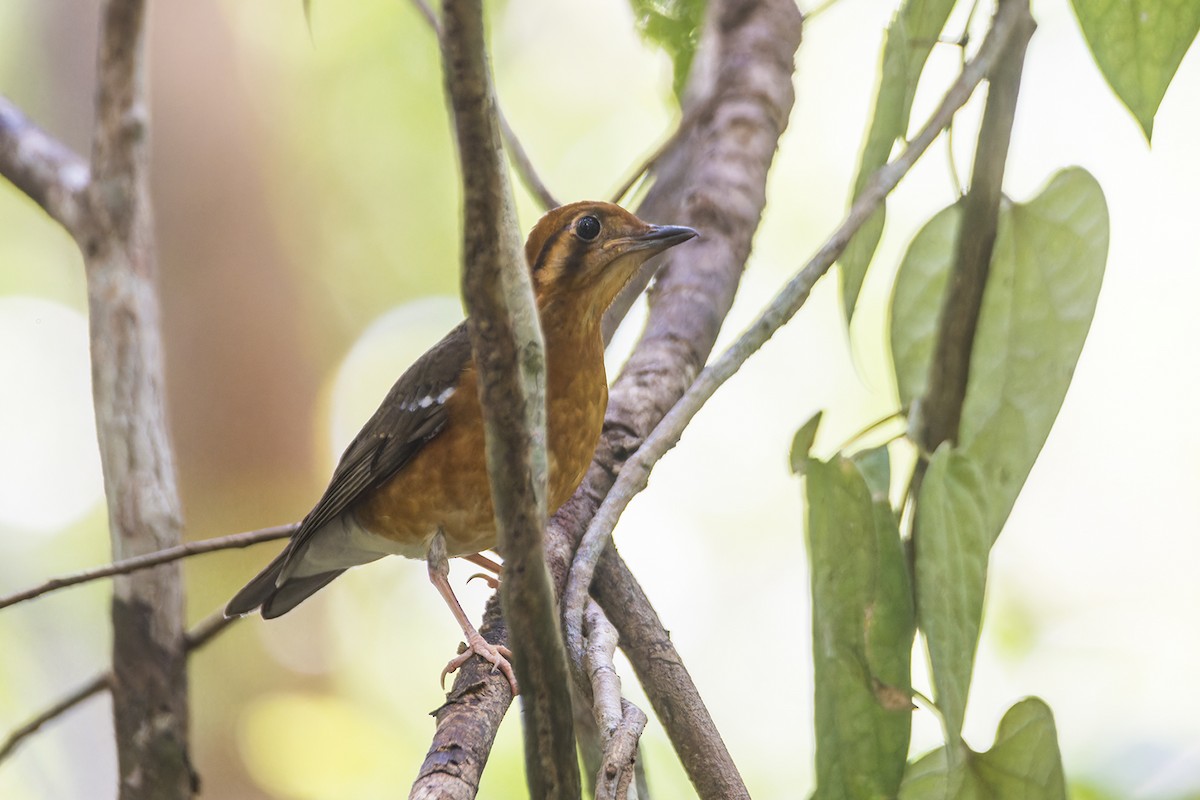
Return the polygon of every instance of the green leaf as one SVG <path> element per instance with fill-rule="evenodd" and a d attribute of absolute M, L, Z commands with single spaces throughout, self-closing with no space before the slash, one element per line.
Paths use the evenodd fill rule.
<path fill-rule="evenodd" d="M 1089 47 L 1101 72 L 1120 100 L 1127 106 L 1139 123 L 1148 141 L 1152 135 L 1154 117 L 1169 85 L 1186 53 L 1200 30 L 1200 4 L 1194 0 L 1071 0 L 1075 13 Z"/>
<path fill-rule="evenodd" d="M 1042 447 L 1065 396 L 1090 325 L 1103 276 L 1108 244 L 1108 212 L 1101 188 L 1087 171 L 1075 167 L 1058 173 L 1037 197 L 1025 204 L 1007 204 L 1001 209 L 996 244 L 972 353 L 971 369 L 960 427 L 960 448 L 978 463 L 988 482 L 990 501 L 989 531 L 992 541 L 998 535 Z M 924 394 L 947 278 L 952 264 L 959 219 L 957 205 L 937 213 L 915 237 L 899 268 L 892 299 L 890 332 L 894 366 L 901 403 L 908 406 Z"/>
<path fill-rule="evenodd" d="M 807 467 L 807 535 L 812 575 L 817 782 L 816 798 L 894 797 L 898 790 L 907 755 L 910 727 L 910 670 L 913 629 L 913 614 L 908 577 L 898 530 L 890 510 L 873 503 L 865 478 L 852 461 L 840 456 L 827 463 L 813 459 Z"/>
<path fill-rule="evenodd" d="M 868 485 L 874 502 L 887 505 L 890 488 L 890 457 L 886 444 L 854 453 L 851 458 L 862 474 Z"/>
<path fill-rule="evenodd" d="M 938 38 L 954 5 L 954 0 L 905 0 L 888 29 L 881 58 L 880 77 L 872 120 L 864 144 L 854 188 L 854 200 L 860 195 L 871 175 L 888 161 L 894 144 L 906 134 L 916 87 L 930 52 Z M 885 212 L 881 207 L 852 239 L 839 260 L 843 300 L 847 322 L 852 318 L 859 292 L 883 230 Z"/>
<path fill-rule="evenodd" d="M 1012 707 L 1001 720 L 994 745 L 989 751 L 972 759 L 972 764 L 978 776 L 992 791 L 992 796 L 1022 800 L 1066 800 L 1066 789 L 1053 714 L 1043 700 L 1031 697 L 1023 700 Z"/>
<path fill-rule="evenodd" d="M 918 620 L 927 642 L 935 690 L 935 700 L 944 718 L 947 740 L 954 740 L 961 732 L 982 613 L 990 537 L 987 528 L 987 491 L 981 471 L 970 458 L 946 444 L 935 451 L 922 482 L 917 506 L 915 574 Z"/>
<path fill-rule="evenodd" d="M 806 473 L 809 457 L 823 412 L 818 411 L 798 429 L 793 438 L 789 455 L 789 461 L 792 473 L 802 476 Z"/>
<path fill-rule="evenodd" d="M 637 28 L 644 38 L 662 48 L 672 60 L 674 71 L 673 88 L 677 97 L 681 96 L 693 61 L 699 39 L 707 0 L 630 0 Z"/>
<path fill-rule="evenodd" d="M 1101 187 L 1085 169 L 1062 170 L 1030 203 L 1012 205 L 1002 217 L 972 356 L 971 374 L 960 423 L 960 446 L 985 471 L 991 499 L 989 527 L 994 542 L 1045 442 L 1064 399 L 1092 321 L 1106 263 L 1109 234 L 1108 210 Z"/>
<path fill-rule="evenodd" d="M 894 286 L 890 317 L 890 335 L 893 363 L 901 406 L 909 407 L 926 393 L 929 369 L 937 336 L 942 300 L 953 261 L 961 213 L 959 205 L 955 204 L 938 212 L 915 236 L 901 262 Z"/>
<path fill-rule="evenodd" d="M 1003 798 L 1007 800 L 1065 800 L 1067 795 L 1053 716 L 1048 706 L 1038 698 L 1028 698 L 1011 707 L 1001 721 L 993 747 L 983 755 L 967 751 L 967 758 L 948 763 L 946 748 L 939 748 L 908 767 L 900 793 L 900 800 L 970 800 L 974 798 Z"/>

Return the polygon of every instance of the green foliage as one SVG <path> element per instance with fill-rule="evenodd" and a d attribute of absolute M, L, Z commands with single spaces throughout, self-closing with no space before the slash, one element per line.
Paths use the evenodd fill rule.
<path fill-rule="evenodd" d="M 1134 115 L 1148 141 L 1152 136 L 1154 116 L 1177 69 L 1200 29 L 1200 4 L 1194 0 L 1072 0 L 1072 5 L 1085 37 L 1098 66 L 1112 89 Z"/>
<path fill-rule="evenodd" d="M 925 636 L 937 704 L 948 745 L 910 766 L 901 796 L 908 798 L 1059 798 L 1065 791 L 1052 717 L 1042 701 L 1025 700 L 1006 714 L 991 752 L 971 753 L 960 740 L 982 617 L 989 553 L 1059 411 L 1091 323 L 1107 257 L 1109 213 L 1097 182 L 1082 168 L 1058 173 L 1037 197 L 1025 204 L 1005 203 L 999 213 L 997 237 L 975 337 L 957 448 L 947 443 L 931 456 L 915 499 L 912 575 L 917 621 Z M 908 696 L 906 667 L 903 683 L 888 680 L 911 655 L 913 615 L 908 568 L 898 537 L 898 513 L 890 507 L 891 462 L 886 446 L 834 457 L 828 465 L 808 457 L 818 417 L 797 431 L 792 450 L 793 469 L 807 473 L 808 528 L 812 575 L 817 744 L 818 798 L 894 796 L 894 748 L 902 740 L 898 724 L 880 709 Z M 936 214 L 914 238 L 897 274 L 891 310 L 891 342 L 900 403 L 918 414 L 935 346 L 943 297 L 954 263 L 962 213 L 957 203 Z"/>
<path fill-rule="evenodd" d="M 803 476 L 806 472 L 809 461 L 809 455 L 814 443 L 818 427 L 824 412 L 817 412 L 796 431 L 790 450 L 789 461 L 792 473 Z"/>
<path fill-rule="evenodd" d="M 907 755 L 910 726 L 910 654 L 914 632 L 911 592 L 896 520 L 886 502 L 874 502 L 866 479 L 852 460 L 838 456 L 828 463 L 810 458 L 807 468 L 808 541 L 812 578 L 818 798 L 893 797 L 898 790 Z"/>
<path fill-rule="evenodd" d="M 662 48 L 673 61 L 673 88 L 677 97 L 681 96 L 696 52 L 705 11 L 706 0 L 630 0 L 639 33 L 649 41 Z"/>
<path fill-rule="evenodd" d="M 993 747 L 985 753 L 975 753 L 964 748 L 961 757 L 949 758 L 945 746 L 928 754 L 913 764 L 907 773 L 899 796 L 901 800 L 984 800 L 988 798 L 1002 798 L 1006 800 L 1065 800 L 1067 795 L 1053 716 L 1048 706 L 1038 698 L 1026 698 L 1009 709 L 1001 721 Z"/>
<path fill-rule="evenodd" d="M 908 407 L 925 394 L 929 369 L 937 336 L 942 301 L 953 262 L 960 217 L 960 205 L 954 204 L 937 213 L 914 237 L 901 263 L 895 281 L 890 312 L 890 340 L 894 372 L 901 406 Z"/>
<path fill-rule="evenodd" d="M 854 199 L 860 195 L 872 173 L 887 162 L 896 141 L 905 135 L 918 82 L 930 53 L 939 36 L 954 5 L 954 0 L 907 0 L 900 9 L 888 29 L 881 59 L 880 79 L 873 116 L 864 146 L 854 187 Z M 885 212 L 882 206 L 853 238 L 839 261 L 843 300 L 847 321 L 851 320 L 859 292 L 883 230 Z"/>
<path fill-rule="evenodd" d="M 990 538 L 986 525 L 989 497 L 981 472 L 971 459 L 947 445 L 940 447 L 931 460 L 921 486 L 916 523 L 918 537 L 914 567 L 919 624 L 927 640 L 937 703 L 944 720 L 948 741 L 955 741 L 962 727 L 974 656 L 981 622 Z"/>
<path fill-rule="evenodd" d="M 972 353 L 971 368 L 960 428 L 961 449 L 983 469 L 990 500 L 989 543 L 996 538 L 1043 445 L 1064 398 L 1092 319 L 1104 271 L 1108 245 L 1108 213 L 1102 190 L 1089 172 L 1076 168 L 1059 172 L 1039 195 L 1026 204 L 1010 204 L 1001 209 L 995 250 Z M 902 404 L 910 404 L 924 392 L 941 303 L 953 256 L 959 216 L 955 206 L 938 213 L 914 239 L 897 275 L 892 307 L 891 336 L 895 371 Z"/>

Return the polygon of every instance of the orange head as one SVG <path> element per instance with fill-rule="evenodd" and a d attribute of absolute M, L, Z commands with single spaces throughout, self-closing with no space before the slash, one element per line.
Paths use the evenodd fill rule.
<path fill-rule="evenodd" d="M 617 205 L 598 201 L 582 201 L 558 207 L 544 215 L 529 234 L 525 250 L 539 307 L 543 308 L 552 301 L 574 298 L 602 314 L 643 263 L 656 254 L 696 236 L 697 232 L 688 227 L 650 225 Z"/>

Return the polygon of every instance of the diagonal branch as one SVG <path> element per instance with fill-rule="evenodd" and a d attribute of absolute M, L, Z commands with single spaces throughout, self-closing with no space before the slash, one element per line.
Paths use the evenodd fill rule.
<path fill-rule="evenodd" d="M 43 727 L 98 693 L 111 690 L 113 682 L 113 672 L 107 671 L 98 674 L 12 732 L 0 746 L 0 763 L 10 756 L 23 741 L 37 732 Z M 226 618 L 222 610 L 218 610 L 190 630 L 185 637 L 186 649 L 189 654 L 207 644 L 240 617 Z"/>
<path fill-rule="evenodd" d="M 54 591 L 108 577 L 131 573 L 201 554 L 251 546 L 260 543 L 290 537 L 299 527 L 298 522 L 285 525 L 191 542 L 118 561 L 102 566 L 50 579 L 38 585 L 0 598 L 0 610 Z"/>
<path fill-rule="evenodd" d="M 463 288 L 485 429 L 487 462 L 500 549 L 507 561 L 500 595 L 504 616 L 513 633 L 514 667 L 523 690 L 526 772 L 532 797 L 570 798 L 580 796 L 580 779 L 576 760 L 569 683 L 554 594 L 543 556 L 547 468 L 544 346 L 505 165 L 484 36 L 481 0 L 447 0 L 443 9 L 442 47 L 447 89 L 455 121 L 464 188 L 464 255 Z"/>
<path fill-rule="evenodd" d="M 32 122 L 6 98 L 0 97 L 0 174 L 7 178 L 15 187 L 33 200 L 66 229 L 73 233 L 79 230 L 84 214 L 85 194 L 89 181 L 89 167 L 82 158 Z"/>

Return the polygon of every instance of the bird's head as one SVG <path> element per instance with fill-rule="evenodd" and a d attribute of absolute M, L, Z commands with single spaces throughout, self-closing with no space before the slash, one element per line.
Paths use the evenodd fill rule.
<path fill-rule="evenodd" d="M 584 201 L 561 206 L 545 214 L 534 227 L 526 242 L 526 257 L 531 271 L 534 290 L 541 308 L 554 299 L 576 298 L 603 313 L 641 265 L 654 255 L 697 236 L 697 231 L 687 227 L 649 224 L 615 204 L 595 201 Z"/>

